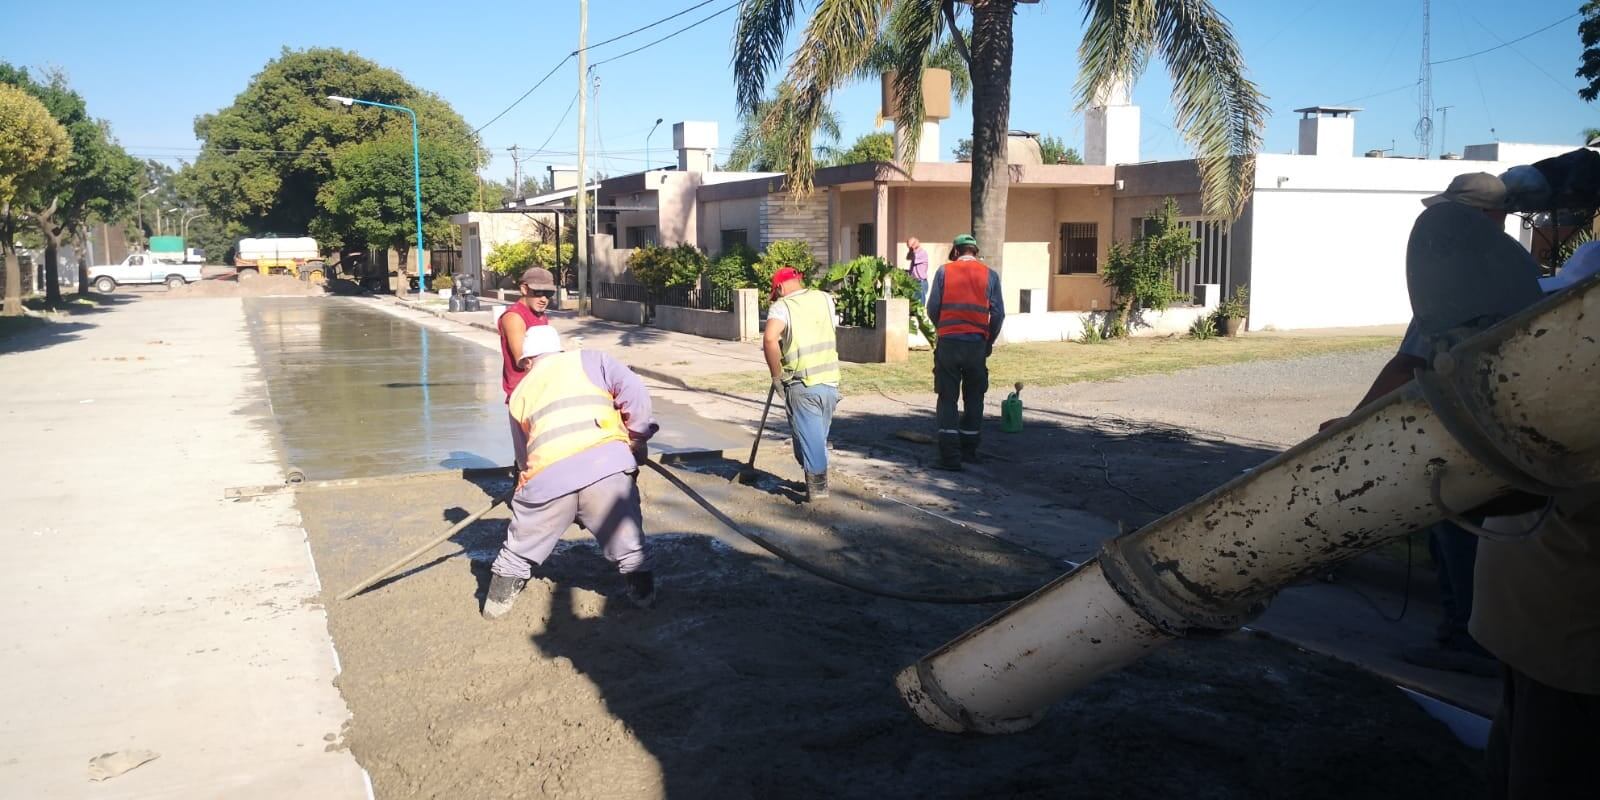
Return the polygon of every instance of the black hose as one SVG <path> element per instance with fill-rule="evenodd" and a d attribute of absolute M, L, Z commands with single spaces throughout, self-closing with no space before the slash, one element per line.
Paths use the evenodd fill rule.
<path fill-rule="evenodd" d="M 870 595 L 911 602 L 934 604 L 965 605 L 1015 602 L 1033 594 L 1038 588 L 979 596 L 953 596 L 903 592 L 880 588 L 831 571 L 808 562 L 762 536 L 747 530 L 713 505 L 680 478 L 663 466 L 653 461 L 644 464 L 659 474 L 729 529 L 793 566 L 824 580 Z"/>

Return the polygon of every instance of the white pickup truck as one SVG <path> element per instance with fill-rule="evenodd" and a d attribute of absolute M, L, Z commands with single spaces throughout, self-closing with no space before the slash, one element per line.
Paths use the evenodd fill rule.
<path fill-rule="evenodd" d="M 120 285 L 151 284 L 165 283 L 169 289 L 180 287 L 190 282 L 202 280 L 200 265 L 184 263 L 146 252 L 130 253 L 119 264 L 91 266 L 88 271 L 88 277 L 95 290 L 102 293 L 110 293 Z"/>

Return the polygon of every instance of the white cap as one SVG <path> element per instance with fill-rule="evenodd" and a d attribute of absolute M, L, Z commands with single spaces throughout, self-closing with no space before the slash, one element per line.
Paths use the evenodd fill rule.
<path fill-rule="evenodd" d="M 1600 271 L 1600 241 L 1590 241 L 1576 248 L 1556 275 L 1539 279 L 1541 290 L 1548 294 L 1565 289 Z"/>
<path fill-rule="evenodd" d="M 529 326 L 526 330 L 522 345 L 522 360 L 519 364 L 536 357 L 563 351 L 559 334 L 554 327 L 547 324 L 543 325 Z"/>

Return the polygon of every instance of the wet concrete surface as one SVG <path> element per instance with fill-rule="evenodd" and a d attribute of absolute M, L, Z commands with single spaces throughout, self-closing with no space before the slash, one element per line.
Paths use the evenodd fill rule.
<path fill-rule="evenodd" d="M 511 460 L 510 442 L 496 360 L 472 344 L 340 298 L 246 298 L 245 309 L 250 335 L 266 382 L 282 461 L 312 481 L 498 466 Z"/>
<path fill-rule="evenodd" d="M 246 320 L 268 390 L 280 454 L 284 467 L 298 470 L 310 481 L 506 466 L 513 460 L 497 353 L 470 341 L 347 298 L 245 298 Z M 651 445 L 656 454 L 712 453 L 748 447 L 749 436 L 728 423 L 702 418 L 683 405 L 655 397 L 654 411 L 661 430 Z"/>

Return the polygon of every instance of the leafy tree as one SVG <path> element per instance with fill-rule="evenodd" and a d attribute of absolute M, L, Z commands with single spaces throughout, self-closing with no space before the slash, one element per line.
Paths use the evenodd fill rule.
<path fill-rule="evenodd" d="M 1580 97 L 1590 103 L 1600 97 L 1600 0 L 1587 0 L 1580 9 L 1582 16 L 1579 25 L 1579 32 L 1584 49 L 1580 57 L 1580 65 L 1575 73 L 1576 77 L 1585 79 L 1588 83 L 1579 90 Z"/>
<path fill-rule="evenodd" d="M 861 135 L 850 148 L 829 159 L 830 165 L 838 166 L 851 164 L 879 162 L 893 162 L 895 158 L 893 136 L 885 131 Z"/>
<path fill-rule="evenodd" d="M 1589 127 L 1580 132 L 1585 145 L 1600 137 L 1600 128 Z"/>
<path fill-rule="evenodd" d="M 958 161 L 970 161 L 972 158 L 973 149 L 972 139 L 969 137 L 960 137 L 952 151 L 953 158 Z"/>
<path fill-rule="evenodd" d="M 817 0 L 797 47 L 784 47 L 796 19 L 797 0 L 751 0 L 740 5 L 733 60 L 739 106 L 752 113 L 765 98 L 768 79 L 792 51 L 786 77 L 777 89 L 775 117 L 789 123 L 794 134 L 788 145 L 792 181 L 802 190 L 811 187 L 815 169 L 812 135 L 833 91 L 853 79 L 881 39 L 894 44 L 897 127 L 904 132 L 902 160 L 916 152 L 923 109 L 920 74 L 929 54 L 949 39 L 961 53 L 971 73 L 973 129 L 972 229 L 997 267 L 1004 240 L 1009 178 L 1007 154 L 1015 0 L 974 0 L 958 6 L 953 0 Z M 1088 25 L 1078 51 L 1082 70 L 1076 89 L 1080 109 L 1137 78 L 1155 50 L 1171 72 L 1177 128 L 1197 150 L 1206 205 L 1213 213 L 1238 212 L 1253 181 L 1253 155 L 1258 149 L 1266 108 L 1257 87 L 1246 77 L 1243 59 L 1228 22 L 1205 0 L 1082 0 Z M 956 26 L 956 8 L 969 8 L 972 20 L 969 48 Z"/>
<path fill-rule="evenodd" d="M 405 276 L 408 248 L 416 245 L 415 202 L 412 169 L 412 143 L 408 132 L 403 138 L 398 135 L 343 147 L 333 158 L 332 177 L 318 193 L 317 200 L 324 213 L 313 220 L 310 233 L 322 243 L 343 241 L 346 236 L 374 247 L 399 249 L 400 273 Z M 446 241 L 451 227 L 445 217 L 469 207 L 476 191 L 476 166 L 470 151 L 426 140 L 421 146 L 420 155 L 425 239 L 434 242 Z"/>
<path fill-rule="evenodd" d="M 387 225 L 375 224 L 382 207 L 394 208 L 397 194 L 410 198 L 410 120 L 406 113 L 360 105 L 347 108 L 327 101 L 327 95 L 342 95 L 409 107 L 416 111 L 426 168 L 430 159 L 454 176 L 457 164 L 467 164 L 471 190 L 463 198 L 451 193 L 451 214 L 469 208 L 476 194 L 475 172 L 485 161 L 485 155 L 468 125 L 444 100 L 407 82 L 400 74 L 345 50 L 318 47 L 294 52 L 286 47 L 277 59 L 269 61 L 227 108 L 198 118 L 194 130 L 203 147 L 195 163 L 179 176 L 182 193 L 197 198 L 217 222 L 253 233 L 314 233 L 325 247 L 380 245 L 344 235 L 338 221 L 363 218 L 365 227 L 398 242 L 397 235 Z M 391 152 L 404 150 L 403 185 L 395 192 L 388 181 L 369 179 L 363 185 L 389 188 L 389 196 L 341 194 L 338 204 L 322 195 L 335 177 L 336 158 L 352 146 L 381 140 L 403 142 L 385 147 L 381 160 L 392 164 Z M 440 209 L 424 186 L 425 214 Z M 360 160 L 379 158 L 379 152 L 370 150 Z M 356 169 L 354 160 L 344 160 L 347 170 Z M 369 203 L 357 210 L 357 200 Z"/>
<path fill-rule="evenodd" d="M 1074 148 L 1066 146 L 1062 139 L 1053 135 L 1043 135 L 1038 141 L 1041 152 L 1043 163 L 1048 164 L 1064 164 L 1079 165 L 1083 163 L 1081 156 Z"/>
<path fill-rule="evenodd" d="M 59 251 L 64 239 L 75 236 L 79 242 L 78 289 L 80 294 L 88 290 L 85 230 L 93 218 L 109 222 L 133 203 L 139 164 L 111 139 L 107 123 L 89 117 L 84 99 L 69 87 L 63 74 L 55 71 L 42 82 L 32 79 L 24 69 L 0 62 L 0 83 L 13 85 L 38 99 L 66 131 L 73 148 L 67 163 L 42 190 L 31 214 L 44 243 L 44 255 L 46 303 L 60 306 Z"/>
<path fill-rule="evenodd" d="M 1139 308 L 1162 310 L 1183 297 L 1176 288 L 1174 278 L 1179 265 L 1195 252 L 1196 244 L 1189 232 L 1177 225 L 1178 207 L 1174 200 L 1168 196 L 1159 210 L 1153 212 L 1148 219 L 1154 226 L 1152 231 L 1130 243 L 1114 242 L 1109 247 L 1107 264 L 1104 271 L 1103 282 L 1114 289 L 1115 314 L 1109 322 L 1107 336 L 1120 335 L 1127 332 L 1132 310 Z"/>
<path fill-rule="evenodd" d="M 534 243 L 530 241 L 513 241 L 500 243 L 494 247 L 485 259 L 485 265 L 492 271 L 503 276 L 514 276 L 534 265 L 535 261 Z"/>
<path fill-rule="evenodd" d="M 71 141 L 67 132 L 39 100 L 16 86 L 0 83 L 0 249 L 3 253 L 5 283 L 3 304 L 0 308 L 0 316 L 19 316 L 23 314 L 21 299 L 21 268 L 14 246 L 20 215 L 25 209 L 37 208 L 57 175 L 67 169 L 71 155 Z"/>

